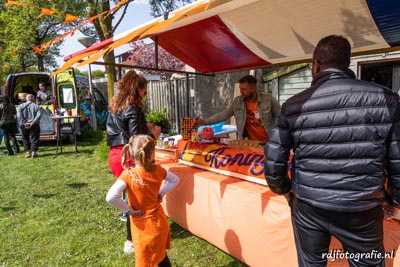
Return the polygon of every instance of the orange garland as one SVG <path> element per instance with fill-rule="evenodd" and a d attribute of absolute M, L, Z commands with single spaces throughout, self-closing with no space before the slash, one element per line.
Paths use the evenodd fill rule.
<path fill-rule="evenodd" d="M 128 2 L 128 0 L 122 0 L 117 3 L 115 7 L 109 10 L 96 15 L 89 18 L 79 20 L 79 17 L 70 14 L 66 14 L 65 21 L 64 19 L 63 25 L 65 25 L 75 21 L 82 23 L 68 32 L 64 33 L 52 40 L 34 47 L 33 49 L 34 53 L 38 54 L 42 54 L 43 50 L 47 49 L 51 45 L 59 42 L 68 36 L 68 35 L 73 36 L 76 30 L 82 27 L 88 23 L 94 20 L 103 15 L 107 17 L 112 12 L 119 9 L 120 7 Z M 15 1 L 8 0 L 4 7 L 11 5 L 17 5 L 27 7 L 31 7 L 41 9 L 41 14 L 37 17 L 39 18 L 43 16 L 49 16 L 54 14 L 58 12 L 57 10 L 53 10 L 32 5 Z"/>

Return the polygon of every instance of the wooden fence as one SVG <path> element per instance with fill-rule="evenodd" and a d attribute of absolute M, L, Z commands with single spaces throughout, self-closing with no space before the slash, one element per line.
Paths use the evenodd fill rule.
<path fill-rule="evenodd" d="M 171 125 L 171 131 L 180 132 L 180 118 L 187 116 L 194 116 L 194 101 L 195 79 L 191 78 L 188 79 L 184 78 L 182 79 L 155 81 L 149 81 L 148 85 L 147 100 L 147 111 L 156 110 L 161 110 L 166 109 L 169 121 Z"/>

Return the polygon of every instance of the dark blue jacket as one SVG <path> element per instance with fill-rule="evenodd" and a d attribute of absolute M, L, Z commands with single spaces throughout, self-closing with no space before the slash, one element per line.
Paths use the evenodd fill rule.
<path fill-rule="evenodd" d="M 393 189 L 393 204 L 400 205 L 400 119 L 399 96 L 388 88 L 364 81 L 356 80 L 354 73 L 350 70 L 328 69 L 316 75 L 310 88 L 292 97 L 283 104 L 281 114 L 265 148 L 265 172 L 268 185 L 274 193 L 283 194 L 290 191 L 298 198 L 311 205 L 324 209 L 342 212 L 354 212 L 366 210 L 379 205 L 384 198 L 386 176 Z M 287 162 L 291 148 L 294 153 L 291 172 L 292 180 L 287 178 Z"/>

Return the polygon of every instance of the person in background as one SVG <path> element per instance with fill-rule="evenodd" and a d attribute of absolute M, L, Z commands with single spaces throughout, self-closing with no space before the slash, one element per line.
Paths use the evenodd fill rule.
<path fill-rule="evenodd" d="M 272 131 L 269 142 L 265 146 L 265 174 L 269 189 L 278 194 L 285 194 L 291 207 L 292 221 L 299 266 L 327 266 L 327 252 L 333 235 L 342 243 L 344 251 L 354 255 L 368 256 L 348 258 L 350 266 L 385 266 L 385 259 L 375 255 L 385 252 L 383 244 L 383 220 L 384 216 L 381 203 L 385 200 L 385 181 L 392 187 L 390 203 L 398 207 L 400 203 L 400 113 L 399 96 L 388 88 L 380 85 L 356 79 L 355 74 L 349 69 L 351 50 L 350 42 L 342 36 L 332 35 L 320 39 L 313 53 L 312 66 L 313 81 L 310 88 L 290 98 L 284 103 L 276 126 Z M 287 176 L 287 164 L 292 148 L 294 153 L 291 170 L 292 181 Z"/>
<path fill-rule="evenodd" d="M 2 144 L 3 136 L 3 132 L 0 127 L 0 146 Z M 4 153 L 2 149 L 0 147 L 0 155 L 4 155 Z"/>
<path fill-rule="evenodd" d="M 130 139 L 128 144 L 124 146 L 122 153 L 122 164 L 125 170 L 109 190 L 106 199 L 109 203 L 130 215 L 132 232 L 135 242 L 135 266 L 152 266 L 167 267 L 172 266 L 165 250 L 170 248 L 170 227 L 162 207 L 160 204 L 164 196 L 179 183 L 179 178 L 159 165 L 155 164 L 155 143 L 153 138 L 147 135 L 134 135 Z M 128 195 L 128 204 L 123 201 L 120 196 L 125 189 Z M 134 167 L 127 163 L 128 159 L 134 162 Z M 165 184 L 161 187 L 163 180 L 165 180 Z"/>
<path fill-rule="evenodd" d="M 46 84 L 43 82 L 38 83 L 39 89 L 37 92 L 37 100 L 41 103 L 45 102 L 51 99 L 52 95 L 50 91 L 46 90 Z"/>
<path fill-rule="evenodd" d="M 155 127 L 152 132 L 149 131 L 143 111 L 142 102 L 147 93 L 147 82 L 145 78 L 134 71 L 128 71 L 117 84 L 118 93 L 110 100 L 108 109 L 109 113 L 106 124 L 107 138 L 107 145 L 110 147 L 108 160 L 110 169 L 115 177 L 118 178 L 124 170 L 121 164 L 122 152 L 122 148 L 127 144 L 129 139 L 132 135 L 143 134 L 152 134 L 157 139 L 162 129 Z M 130 221 L 126 219 L 127 233 L 127 240 L 124 245 L 124 253 L 133 253 L 133 247 L 130 226 Z"/>
<path fill-rule="evenodd" d="M 40 125 L 41 111 L 39 105 L 33 102 L 34 98 L 33 94 L 26 94 L 26 102 L 20 105 L 17 112 L 17 118 L 21 129 L 24 149 L 26 158 L 34 158 L 38 157 L 37 152 L 39 148 L 40 129 Z"/>
<path fill-rule="evenodd" d="M 235 97 L 232 104 L 225 110 L 205 119 L 200 118 L 196 118 L 195 122 L 200 125 L 211 125 L 228 119 L 232 116 L 235 116 L 237 127 L 238 139 L 246 139 L 264 142 L 268 141 L 269 132 L 274 127 L 276 119 L 280 112 L 280 105 L 276 99 L 270 94 L 257 92 L 257 81 L 255 77 L 251 75 L 246 75 L 239 80 L 240 96 Z"/>
<path fill-rule="evenodd" d="M 16 153 L 20 153 L 20 149 L 17 141 L 15 136 L 18 131 L 16 121 L 16 114 L 17 112 L 15 107 L 9 100 L 8 96 L 4 95 L 0 95 L 0 129 L 2 129 L 4 137 L 4 142 L 9 156 L 13 155 Z M 10 138 L 13 144 L 14 152 L 10 144 Z"/>

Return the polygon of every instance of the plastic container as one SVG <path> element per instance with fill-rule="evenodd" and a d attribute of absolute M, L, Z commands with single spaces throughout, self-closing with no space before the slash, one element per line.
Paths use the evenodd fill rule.
<path fill-rule="evenodd" d="M 164 147 L 163 146 L 164 136 L 162 132 L 157 140 L 157 142 L 156 146 L 160 148 Z"/>
<path fill-rule="evenodd" d="M 200 133 L 201 137 L 201 142 L 206 144 L 210 144 L 214 143 L 214 131 L 212 127 L 206 127 L 202 129 Z"/>
<path fill-rule="evenodd" d="M 221 122 L 216 124 L 210 125 L 208 125 L 202 126 L 198 128 L 198 132 L 199 132 L 203 131 L 201 130 L 207 127 L 208 128 L 213 128 L 214 132 L 214 133 L 222 131 L 223 125 L 224 125 L 224 121 Z"/>

